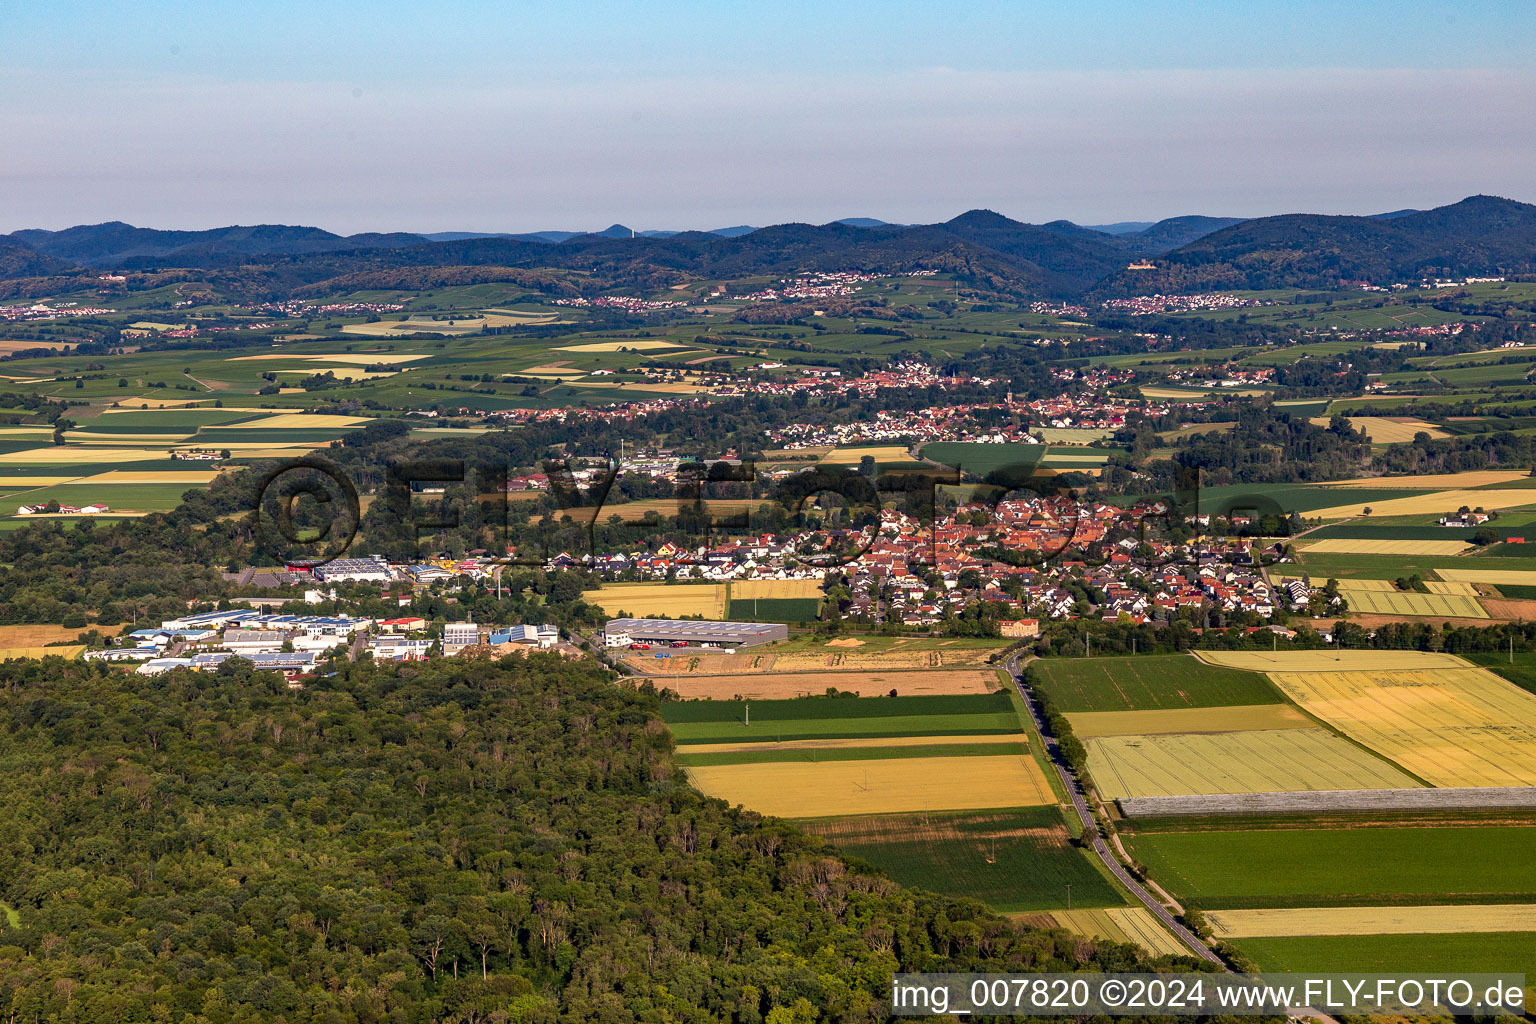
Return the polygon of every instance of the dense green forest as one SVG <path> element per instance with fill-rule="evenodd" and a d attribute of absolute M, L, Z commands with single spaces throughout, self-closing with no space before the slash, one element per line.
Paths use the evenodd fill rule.
<path fill-rule="evenodd" d="M 903 889 L 785 824 L 706 799 L 685 784 L 653 697 L 617 686 L 597 664 L 537 654 L 525 660 L 337 666 L 336 674 L 296 691 L 237 660 L 212 673 L 147 678 L 58 659 L 0 664 L 0 802 L 0 902 L 0 1016 L 9 1021 L 368 1022 L 485 1021 L 875 1021 L 886 1016 L 880 1000 L 894 970 L 1131 968 L 1135 950 L 1017 926 L 976 904 Z"/>

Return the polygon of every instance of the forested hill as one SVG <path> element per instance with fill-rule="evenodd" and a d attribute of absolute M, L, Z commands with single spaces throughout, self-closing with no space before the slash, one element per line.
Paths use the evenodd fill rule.
<path fill-rule="evenodd" d="M 1126 270 L 1111 277 L 1096 289 L 1099 294 L 1168 293 L 1221 288 L 1331 288 L 1350 280 L 1386 285 L 1398 281 L 1415 282 L 1424 277 L 1507 276 L 1536 273 L 1536 206 L 1490 196 L 1473 196 L 1450 206 L 1389 217 L 1288 215 L 1247 220 L 1202 237 L 1157 259 L 1155 270 Z"/>
<path fill-rule="evenodd" d="M 127 271 L 183 270 L 201 273 L 233 295 L 278 299 L 308 288 L 425 287 L 450 281 L 507 280 L 501 275 L 580 271 L 585 287 L 656 291 L 685 282 L 842 270 L 888 273 L 928 270 L 952 273 L 984 289 L 1021 296 L 1070 298 L 1238 288 L 1333 287 L 1348 281 L 1390 282 L 1439 276 L 1536 274 L 1536 206 L 1479 195 L 1450 206 L 1391 217 L 1291 215 L 1241 221 L 1208 217 L 1174 217 L 1133 233 L 1111 234 L 1062 221 L 1033 226 L 987 210 L 974 210 L 937 225 L 786 224 L 734 234 L 694 231 L 631 237 L 625 228 L 567 236 L 562 232 L 515 236 L 466 236 L 437 241 L 406 233 L 340 236 L 312 228 L 267 225 L 188 232 L 155 231 L 117 223 L 0 236 L 0 276 L 13 280 L 54 275 L 72 265 L 84 285 L 104 266 Z M 1130 263 L 1150 258 L 1155 266 L 1130 270 Z M 18 296 L 38 290 L 12 286 Z"/>
<path fill-rule="evenodd" d="M 653 698 L 617 686 L 598 665 L 539 653 L 524 659 L 349 665 L 297 692 L 236 658 L 212 673 L 143 677 L 94 664 L 54 659 L 0 664 L 0 902 L 0 1017 L 16 1024 L 49 1021 L 323 1022 L 666 1021 L 873 1021 L 886 1018 L 881 1000 L 894 970 L 1128 969 L 1134 949 L 1021 928 L 975 904 L 908 890 L 854 867 L 795 829 L 700 796 L 679 773 Z"/>

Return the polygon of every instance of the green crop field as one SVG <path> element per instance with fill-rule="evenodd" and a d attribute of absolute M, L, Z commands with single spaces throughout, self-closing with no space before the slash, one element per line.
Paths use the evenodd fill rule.
<path fill-rule="evenodd" d="M 731 764 L 832 761 L 851 760 L 882 760 L 902 758 L 949 757 L 1016 755 L 1030 756 L 1031 752 L 1025 743 L 994 742 L 878 747 L 824 747 L 813 750 L 793 748 L 789 749 L 743 750 L 693 754 L 687 753 L 687 747 L 680 747 L 676 757 L 678 763 L 687 767 Z"/>
<path fill-rule="evenodd" d="M 1228 908 L 1485 903 L 1536 901 L 1536 859 L 1530 852 L 1536 840 L 1536 826 L 1353 827 L 1332 829 L 1269 829 L 1139 833 L 1126 839 L 1131 852 L 1166 889 L 1207 909 Z"/>
<path fill-rule="evenodd" d="M 1034 469 L 1047 453 L 1047 446 L 1012 443 L 995 444 L 966 442 L 937 442 L 924 445 L 919 454 L 924 458 L 947 466 L 959 468 L 965 473 L 983 478 L 1000 469 L 1025 473 Z"/>
<path fill-rule="evenodd" d="M 1536 960 L 1536 932 L 1506 932 L 1496 933 L 1400 934 L 1370 936 L 1306 936 L 1233 939 L 1232 944 L 1256 963 L 1260 970 L 1272 972 L 1421 973 L 1529 973 Z"/>
<path fill-rule="evenodd" d="M 813 697 L 787 700 L 670 702 L 662 705 L 662 715 L 679 743 L 748 742 L 782 739 L 1004 734 L 1020 731 L 1020 722 L 1006 693 L 976 695 L 856 698 Z"/>
<path fill-rule="evenodd" d="M 731 620 L 777 622 L 814 622 L 818 617 L 822 601 L 817 598 L 749 598 L 730 600 L 727 615 Z"/>
<path fill-rule="evenodd" d="M 1030 678 L 1060 711 L 1073 712 L 1233 706 L 1282 703 L 1281 697 L 1262 674 L 1209 665 L 1188 655 L 1158 655 L 1150 656 L 1070 659 L 1049 657 L 1029 664 Z"/>
<path fill-rule="evenodd" d="M 1497 557 L 1477 555 L 1368 555 L 1330 552 L 1316 553 L 1302 552 L 1299 563 L 1302 569 L 1314 579 L 1339 578 L 1392 579 L 1417 573 L 1427 579 L 1435 568 L 1530 571 L 1534 566 L 1528 558 Z"/>
<path fill-rule="evenodd" d="M 975 898 L 1004 913 L 1065 907 L 1069 897 L 1072 906 L 1085 908 L 1123 906 L 1126 901 L 1082 851 L 1072 846 L 1060 810 L 1051 806 L 1002 811 L 880 816 L 810 821 L 804 827 L 827 838 L 840 850 L 884 870 L 899 883 L 948 895 Z"/>

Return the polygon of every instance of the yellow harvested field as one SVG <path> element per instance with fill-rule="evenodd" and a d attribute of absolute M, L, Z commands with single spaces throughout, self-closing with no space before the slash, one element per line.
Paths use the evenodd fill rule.
<path fill-rule="evenodd" d="M 1512 488 L 1508 489 L 1478 490 L 1454 489 L 1375 501 L 1361 501 L 1308 511 L 1305 516 L 1326 519 L 1352 518 L 1361 515 L 1364 508 L 1371 508 L 1373 517 L 1453 513 L 1463 506 L 1491 509 L 1505 509 L 1536 503 L 1536 491 Z"/>
<path fill-rule="evenodd" d="M 1454 568 L 1436 568 L 1435 572 L 1442 580 L 1452 582 L 1489 584 L 1496 587 L 1502 585 L 1522 586 L 1527 585 L 1536 585 L 1536 570 L 1493 570 L 1473 568 L 1466 569 Z"/>
<path fill-rule="evenodd" d="M 1057 799 L 1033 757 L 1018 755 L 914 758 L 809 762 L 780 762 L 691 767 L 687 771 L 695 786 L 705 793 L 768 815 L 803 817 L 1013 807 L 1055 804 Z"/>
<path fill-rule="evenodd" d="M 1412 441 L 1418 432 L 1426 433 L 1433 439 L 1442 439 L 1448 436 L 1443 430 L 1421 420 L 1406 417 L 1348 416 L 1349 425 L 1356 430 L 1364 431 L 1372 442 L 1378 444 L 1392 444 Z M 1327 427 L 1330 422 L 1330 417 L 1312 417 L 1310 421 L 1313 425 Z"/>
<path fill-rule="evenodd" d="M 1085 445 L 1109 437 L 1112 432 L 1104 429 L 1084 428 L 1037 428 L 1032 432 L 1038 435 L 1048 444 Z"/>
<path fill-rule="evenodd" d="M 887 445 L 883 446 L 868 446 L 832 449 L 820 460 L 825 465 L 849 465 L 859 463 L 864 456 L 873 456 L 877 462 L 882 461 L 891 462 L 910 461 L 909 448 L 901 445 Z"/>
<path fill-rule="evenodd" d="M 0 478 L 6 487 L 42 487 L 53 486 L 80 479 L 76 476 L 60 475 L 30 476 L 6 476 Z"/>
<path fill-rule="evenodd" d="M 788 579 L 786 580 L 748 580 L 734 581 L 729 584 L 732 600 L 818 598 L 823 597 L 822 579 Z"/>
<path fill-rule="evenodd" d="M 1486 905 L 1432 905 L 1428 906 L 1288 908 L 1208 911 L 1206 917 L 1216 935 L 1222 938 L 1286 936 L 1475 933 L 1532 931 L 1536 908 L 1529 904 L 1490 904 Z"/>
<path fill-rule="evenodd" d="M 1326 730 L 1315 728 L 1216 733 L 1102 737 L 1086 739 L 1089 770 L 1100 793 L 1107 798 L 1356 789 L 1418 788 L 1418 783 L 1397 769 Z"/>
<path fill-rule="evenodd" d="M 640 339 L 626 339 L 604 342 L 594 342 L 556 348 L 554 351 L 584 353 L 582 352 L 611 353 L 622 350 L 639 351 L 651 351 L 684 347 L 676 343 L 656 340 Z"/>
<path fill-rule="evenodd" d="M 1310 553 L 1332 553 L 1418 555 L 1434 556 L 1462 554 L 1473 546 L 1460 540 L 1396 540 L 1335 538 L 1315 541 L 1298 546 L 1297 550 L 1304 555 Z"/>
<path fill-rule="evenodd" d="M 358 381 L 375 379 L 393 376 L 400 371 L 393 370 L 379 371 L 364 371 L 348 366 L 334 368 L 329 372 L 333 372 L 338 379 Z M 265 372 L 277 374 L 310 375 L 317 372 L 317 368 L 312 366 L 299 368 L 273 368 Z M 298 388 L 297 392 L 302 392 L 303 388 Z M 288 393 L 294 393 L 292 389 Z"/>
<path fill-rule="evenodd" d="M 374 421 L 364 417 L 327 415 L 310 413 L 279 413 L 262 418 L 241 423 L 237 425 L 241 431 L 255 429 L 268 430 L 346 428 L 369 423 Z"/>
<path fill-rule="evenodd" d="M 11 465 L 66 465 L 70 463 L 107 463 L 163 459 L 167 457 L 165 448 L 154 449 L 130 447 L 77 447 L 73 445 L 48 446 L 0 454 L 0 464 Z"/>
<path fill-rule="evenodd" d="M 484 312 L 482 319 L 485 327 L 492 328 L 518 326 L 533 324 L 549 324 L 572 323 L 568 320 L 558 320 L 555 313 L 528 313 L 505 310 L 492 310 Z"/>
<path fill-rule="evenodd" d="M 1141 946 L 1154 956 L 1169 955 L 1188 955 L 1191 951 L 1164 928 L 1150 912 L 1141 906 L 1120 908 L 1078 909 L 1008 915 L 1036 927 L 1061 927 L 1088 938 L 1116 942 L 1129 942 Z"/>
<path fill-rule="evenodd" d="M 82 645 L 72 645 L 68 646 L 40 646 L 0 648 L 0 661 L 19 659 L 40 659 L 45 657 L 54 656 L 72 659 L 77 658 L 86 648 Z"/>
<path fill-rule="evenodd" d="M 1389 580 L 1355 579 L 1341 578 L 1336 581 L 1339 590 L 1347 592 L 1362 591 L 1368 591 L 1382 593 L 1394 593 L 1399 592 L 1394 583 Z"/>
<path fill-rule="evenodd" d="M 654 510 L 663 519 L 679 515 L 680 506 L 687 507 L 691 504 L 674 499 L 648 499 L 618 504 L 606 504 L 599 509 L 587 510 L 576 508 L 567 511 L 578 522 L 590 521 L 590 512 L 595 511 L 599 522 L 606 523 L 615 516 L 626 522 L 638 521 Z M 704 509 L 711 517 L 733 515 L 754 510 L 766 502 L 762 499 L 728 499 L 719 498 L 704 500 Z"/>
<path fill-rule="evenodd" d="M 1456 473 L 1371 477 L 1328 482 L 1327 488 L 1350 487 L 1400 489 L 1429 489 L 1470 488 L 1525 479 L 1529 474 L 1523 471 L 1481 470 Z"/>
<path fill-rule="evenodd" d="M 1425 581 L 1424 585 L 1430 593 L 1440 595 L 1453 596 L 1476 597 L 1480 593 L 1472 583 L 1461 582 Z"/>
<path fill-rule="evenodd" d="M 711 676 L 692 674 L 658 680 L 658 684 L 675 690 L 683 697 L 728 700 L 737 696 L 750 699 L 785 699 L 809 695 L 821 695 L 830 687 L 870 697 L 884 695 L 895 689 L 900 696 L 971 694 L 985 694 L 1001 688 L 995 671 L 978 669 L 959 669 L 939 671 L 895 671 L 876 673 L 850 671 L 834 672 L 775 672 Z"/>
<path fill-rule="evenodd" d="M 1193 652 L 1195 656 L 1210 664 L 1251 671 L 1266 672 L 1324 672 L 1366 670 L 1384 671 L 1393 670 L 1459 669 L 1468 667 L 1466 662 L 1450 654 L 1400 650 L 1324 650 L 1279 652 L 1202 650 Z"/>
<path fill-rule="evenodd" d="M 1389 759 L 1433 785 L 1441 787 L 1536 786 L 1536 697 L 1488 671 L 1462 663 L 1457 667 L 1376 668 L 1350 671 L 1270 671 L 1270 678 L 1303 709 L 1355 741 Z"/>
<path fill-rule="evenodd" d="M 103 416 L 118 412 L 138 411 L 144 409 L 180 408 L 190 406 L 200 406 L 206 403 L 212 404 L 206 398 L 158 398 L 147 396 L 139 396 L 122 400 L 120 408 L 103 410 Z"/>
<path fill-rule="evenodd" d="M 24 648 L 39 647 L 62 641 L 73 641 L 87 629 L 65 627 L 51 624 L 18 624 L 0 626 L 0 648 Z M 90 626 L 105 636 L 114 636 L 128 627 L 121 626 Z"/>
<path fill-rule="evenodd" d="M 1412 592 L 1364 590 L 1343 591 L 1352 613 L 1463 618 L 1489 618 L 1489 614 L 1475 598 L 1463 595 L 1425 594 Z"/>
<path fill-rule="evenodd" d="M 1288 704 L 1124 711 L 1066 713 L 1075 734 L 1081 738 L 1126 735 L 1153 735 L 1183 733 L 1218 733 L 1242 731 L 1316 728 L 1316 723 Z"/>
<path fill-rule="evenodd" d="M 448 320 L 415 319 L 379 321 L 344 325 L 341 329 L 342 333 L 375 337 L 414 333 L 431 333 L 453 335 L 477 332 L 488 326 L 484 317 L 450 319 Z"/>
<path fill-rule="evenodd" d="M 597 605 L 610 615 L 618 615 L 621 611 L 631 617 L 665 616 L 675 618 L 691 615 L 700 615 L 710 619 L 724 619 L 727 592 L 724 584 L 635 584 L 605 584 L 600 590 L 583 594 L 583 600 Z"/>
<path fill-rule="evenodd" d="M 825 738 L 769 742 L 688 744 L 684 752 L 690 755 L 721 752 L 742 753 L 747 752 L 863 748 L 915 747 L 984 744 L 1029 744 L 1028 736 L 1022 733 L 1009 734 L 887 737 Z"/>

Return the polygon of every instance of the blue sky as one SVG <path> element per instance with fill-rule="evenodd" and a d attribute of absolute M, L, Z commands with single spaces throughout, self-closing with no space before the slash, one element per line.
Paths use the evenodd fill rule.
<path fill-rule="evenodd" d="M 5 46 L 0 64 L 0 230 L 119 219 L 167 228 L 267 221 L 312 223 L 338 231 L 646 227 L 712 227 L 862 215 L 902 221 L 936 221 L 977 206 L 1036 221 L 1065 217 L 1088 223 L 1189 213 L 1365 212 L 1446 202 L 1480 190 L 1536 201 L 1536 61 L 1536 4 L 1238 3 L 524 3 L 22 3 L 0 0 Z"/>

